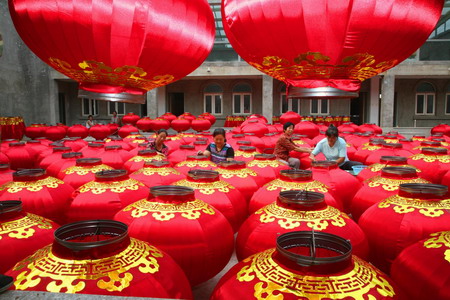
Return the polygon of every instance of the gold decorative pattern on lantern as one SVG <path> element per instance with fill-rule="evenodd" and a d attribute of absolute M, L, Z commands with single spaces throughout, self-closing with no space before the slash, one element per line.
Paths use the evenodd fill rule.
<path fill-rule="evenodd" d="M 265 186 L 268 191 L 275 191 L 281 187 L 281 191 L 296 190 L 316 191 L 324 193 L 328 193 L 328 186 L 320 182 L 315 180 L 306 182 L 296 182 L 284 181 L 280 179 L 276 179 L 271 182 L 267 183 Z"/>
<path fill-rule="evenodd" d="M 260 154 L 260 152 L 256 151 L 248 151 L 236 150 L 235 152 L 235 156 L 239 156 L 247 158 L 253 158 L 255 154 Z"/>
<path fill-rule="evenodd" d="M 293 210 L 281 207 L 274 203 L 273 203 L 261 209 L 254 213 L 260 215 L 260 223 L 266 223 L 277 222 L 279 226 L 285 229 L 291 229 L 300 227 L 302 223 L 315 230 L 325 230 L 330 224 L 337 227 L 342 227 L 346 225 L 346 219 L 350 218 L 337 209 L 329 206 L 325 209 L 316 211 L 301 211 Z"/>
<path fill-rule="evenodd" d="M 404 167 L 411 168 L 415 169 L 417 173 L 422 172 L 422 171 L 414 166 L 405 164 L 406 165 L 390 165 L 378 163 L 371 165 L 367 168 L 371 171 L 374 172 L 380 172 L 383 168 L 388 167 Z"/>
<path fill-rule="evenodd" d="M 256 177 L 257 175 L 257 173 L 253 170 L 247 168 L 241 169 L 234 169 L 218 168 L 217 170 L 222 177 L 228 179 L 233 177 L 246 178 L 250 176 Z"/>
<path fill-rule="evenodd" d="M 23 190 L 27 190 L 31 192 L 36 192 L 41 191 L 44 187 L 56 189 L 60 184 L 64 184 L 64 182 L 56 178 L 49 176 L 49 177 L 35 181 L 16 181 L 10 182 L 0 186 L 0 192 L 5 190 L 9 193 L 15 193 L 19 192 Z"/>
<path fill-rule="evenodd" d="M 157 174 L 163 176 L 176 175 L 180 175 L 180 174 L 176 169 L 168 167 L 166 168 L 156 168 L 144 167 L 134 172 L 134 175 L 138 175 L 142 174 L 146 176 L 149 176 Z"/>
<path fill-rule="evenodd" d="M 28 213 L 25 216 L 19 219 L 3 223 L 0 223 L 0 241 L 2 238 L 2 236 L 7 236 L 11 238 L 20 239 L 25 239 L 30 237 L 34 235 L 35 231 L 33 227 L 37 227 L 41 229 L 51 229 L 52 227 L 51 222 L 43 217 Z"/>
<path fill-rule="evenodd" d="M 191 168 L 199 167 L 208 168 L 216 167 L 218 166 L 214 163 L 208 160 L 203 160 L 205 161 L 185 161 L 181 162 L 176 165 L 178 167 L 183 167 L 185 166 Z"/>
<path fill-rule="evenodd" d="M 166 158 L 162 155 L 156 154 L 158 155 L 150 156 L 136 156 L 128 160 L 128 161 L 133 162 L 142 162 L 142 161 L 146 162 L 154 160 L 159 161 L 163 160 Z"/>
<path fill-rule="evenodd" d="M 377 62 L 374 56 L 368 53 L 359 53 L 343 58 L 341 64 L 332 65 L 328 63 L 331 58 L 319 52 L 307 52 L 299 55 L 291 61 L 287 59 L 276 56 L 267 56 L 263 58 L 261 62 L 248 62 L 255 68 L 281 81 L 289 79 L 293 80 L 308 79 L 312 78 L 316 79 L 345 78 L 363 81 L 368 78 L 372 77 L 389 69 L 396 65 L 399 61 L 395 60 Z"/>
<path fill-rule="evenodd" d="M 137 267 L 141 273 L 153 274 L 159 271 L 159 264 L 157 258 L 163 257 L 163 253 L 156 248 L 144 242 L 131 238 L 129 246 L 117 255 L 101 259 L 87 260 L 72 260 L 57 258 L 52 252 L 50 245 L 36 252 L 36 253 L 15 265 L 13 271 L 24 271 L 18 275 L 14 284 L 17 290 L 25 290 L 37 286 L 43 278 L 49 278 L 50 281 L 46 287 L 47 292 L 55 292 L 76 293 L 84 290 L 86 286 L 86 281 L 97 281 L 98 288 L 112 292 L 121 291 L 128 287 L 133 279 L 133 275 L 129 271 Z"/>
<path fill-rule="evenodd" d="M 262 168 L 271 167 L 276 168 L 282 165 L 283 164 L 276 160 L 253 160 L 247 163 L 248 168 L 249 167 L 257 167 Z"/>
<path fill-rule="evenodd" d="M 228 193 L 230 190 L 234 189 L 234 187 L 226 182 L 221 180 L 212 182 L 195 182 L 184 179 L 172 184 L 179 186 L 183 186 L 190 187 L 196 190 L 199 190 L 200 193 L 208 195 L 214 194 L 216 192 Z"/>
<path fill-rule="evenodd" d="M 82 176 L 89 174 L 94 174 L 101 171 L 106 170 L 112 170 L 113 168 L 107 165 L 101 164 L 102 165 L 91 166 L 93 167 L 85 166 L 73 166 L 66 169 L 61 172 L 65 174 L 67 175 L 74 174 L 76 174 Z"/>
<path fill-rule="evenodd" d="M 307 143 L 305 142 L 304 141 L 300 139 L 301 140 L 294 140 L 293 143 L 299 145 L 303 145 Z"/>
<path fill-rule="evenodd" d="M 366 143 L 362 145 L 362 149 L 365 150 L 373 151 L 376 150 L 380 149 L 383 147 L 380 145 L 371 145 L 370 143 Z"/>
<path fill-rule="evenodd" d="M 79 188 L 80 193 L 91 192 L 94 194 L 101 194 L 110 191 L 116 193 L 122 193 L 127 190 L 138 191 L 139 187 L 144 186 L 144 184 L 134 179 L 130 178 L 123 181 L 114 181 L 102 182 L 92 181 L 84 185 Z"/>
<path fill-rule="evenodd" d="M 0 117 L 0 126 L 3 125 L 17 125 L 25 123 L 22 117 Z"/>
<path fill-rule="evenodd" d="M 370 264 L 353 255 L 354 265 L 352 270 L 347 273 L 342 275 L 325 277 L 296 274 L 284 269 L 273 260 L 273 255 L 276 249 L 270 249 L 252 256 L 242 261 L 250 264 L 245 266 L 237 273 L 236 278 L 239 282 L 250 282 L 256 279 L 258 281 L 254 286 L 254 295 L 255 299 L 275 299 L 280 300 L 284 299 L 284 293 L 294 295 L 303 299 L 325 300 L 336 299 L 352 299 L 356 300 L 375 299 L 367 295 L 375 290 L 382 296 L 387 297 L 395 297 L 395 291 L 388 281 L 383 276 L 381 272 L 370 266 Z"/>
<path fill-rule="evenodd" d="M 143 199 L 132 204 L 126 207 L 123 211 L 131 211 L 131 216 L 134 218 L 138 218 L 146 216 L 150 213 L 155 220 L 162 221 L 168 221 L 174 218 L 177 214 L 189 220 L 195 220 L 200 218 L 202 214 L 214 215 L 215 213 L 214 209 L 206 203 L 200 200 L 188 201 L 180 203 L 165 203 L 153 202 Z"/>
<path fill-rule="evenodd" d="M 150 79 L 145 77 L 148 75 L 141 67 L 133 66 L 124 66 L 113 68 L 103 63 L 90 60 L 86 60 L 78 64 L 79 69 L 72 67 L 69 63 L 57 58 L 49 58 L 50 65 L 58 71 L 79 82 L 87 82 L 96 83 L 101 82 L 121 86 L 130 86 L 146 90 L 150 90 L 170 83 L 175 80 L 174 76 L 168 74 L 160 76 L 155 76 Z"/>
<path fill-rule="evenodd" d="M 388 208 L 392 206 L 394 211 L 399 214 L 411 213 L 417 210 L 421 214 L 427 217 L 432 217 L 430 218 L 438 217 L 442 215 L 449 210 L 450 206 L 450 199 L 441 200 L 437 201 L 430 201 L 412 198 L 407 198 L 395 195 L 386 199 L 378 204 L 378 208 Z"/>
<path fill-rule="evenodd" d="M 437 161 L 443 163 L 450 163 L 450 155 L 427 155 L 420 153 L 418 154 L 416 154 L 410 157 L 413 160 L 422 160 L 426 162 L 435 162 Z"/>
<path fill-rule="evenodd" d="M 371 178 L 370 178 L 365 181 L 368 185 L 369 187 L 373 188 L 381 186 L 384 190 L 389 191 L 395 191 L 399 189 L 399 185 L 401 184 L 408 183 L 430 183 L 430 182 L 426 180 L 421 178 L 407 179 L 397 179 L 385 178 L 381 176 L 375 176 Z"/>
<path fill-rule="evenodd" d="M 430 237 L 433 237 L 424 242 L 424 247 L 427 248 L 439 248 L 443 247 L 448 249 L 444 252 L 444 259 L 450 263 L 450 231 L 445 231 L 443 232 L 439 232 L 431 234 Z"/>

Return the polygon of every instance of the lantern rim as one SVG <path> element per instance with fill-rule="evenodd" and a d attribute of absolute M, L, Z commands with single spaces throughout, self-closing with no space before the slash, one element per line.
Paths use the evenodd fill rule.
<path fill-rule="evenodd" d="M 275 160 L 276 156 L 274 154 L 270 154 L 264 153 L 262 154 L 255 154 L 254 157 L 255 159 L 260 160 Z"/>
<path fill-rule="evenodd" d="M 395 162 L 403 163 L 407 162 L 407 157 L 397 156 L 381 156 L 380 158 L 380 162 L 386 162 L 384 163 Z"/>
<path fill-rule="evenodd" d="M 64 159 L 74 158 L 83 156 L 84 155 L 80 152 L 67 152 L 69 153 L 64 153 L 60 156 Z"/>
<path fill-rule="evenodd" d="M 448 191 L 448 187 L 444 185 L 435 184 L 417 183 L 403 183 L 405 184 L 400 184 L 399 189 L 400 192 L 406 193 L 415 197 L 422 195 L 427 196 L 425 195 L 442 197 L 446 195 Z"/>
<path fill-rule="evenodd" d="M 327 98 L 331 99 L 346 98 L 356 98 L 360 95 L 358 92 L 354 92 L 337 89 L 338 88 L 328 87 L 306 88 L 297 87 L 290 85 L 287 94 L 287 98 L 304 98 L 308 99 L 313 98 Z"/>
<path fill-rule="evenodd" d="M 213 180 L 218 179 L 220 174 L 219 173 L 218 171 L 211 170 L 207 170 L 196 169 L 188 171 L 188 177 L 194 180 L 208 179 L 212 179 Z"/>
<path fill-rule="evenodd" d="M 10 165 L 8 164 L 0 164 L 0 171 L 8 170 L 10 167 Z"/>
<path fill-rule="evenodd" d="M 18 212 L 22 211 L 22 201 L 16 200 L 3 200 L 5 201 L 0 201 L 0 215 L 9 213 L 14 212 Z"/>
<path fill-rule="evenodd" d="M 76 164 L 79 165 L 92 165 L 101 164 L 102 162 L 101 158 L 80 158 L 76 160 Z"/>
<path fill-rule="evenodd" d="M 144 162 L 144 167 L 150 167 L 148 166 L 157 167 L 165 167 L 170 165 L 171 164 L 167 161 L 160 160 L 162 161 L 155 160 L 152 160 Z"/>
<path fill-rule="evenodd" d="M 162 185 L 160 186 L 155 186 L 150 188 L 150 194 L 154 196 L 154 197 L 165 196 L 185 196 L 194 195 L 195 191 L 192 188 L 184 186 L 166 185 Z"/>

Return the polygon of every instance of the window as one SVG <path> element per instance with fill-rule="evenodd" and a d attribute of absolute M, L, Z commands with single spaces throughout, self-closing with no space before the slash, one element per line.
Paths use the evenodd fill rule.
<path fill-rule="evenodd" d="M 286 95 L 282 93 L 280 103 L 281 101 L 281 113 L 284 113 L 288 111 L 293 111 L 300 114 L 300 99 L 296 98 L 294 98 L 286 99 Z"/>
<path fill-rule="evenodd" d="M 416 115 L 434 115 L 435 105 L 435 92 L 434 87 L 429 83 L 425 82 L 420 84 L 417 88 L 416 93 Z"/>
<path fill-rule="evenodd" d="M 237 84 L 233 89 L 233 114 L 241 115 L 250 114 L 251 114 L 252 109 L 251 105 L 252 105 L 251 100 L 252 96 L 251 89 L 250 85 L 246 84 Z"/>
<path fill-rule="evenodd" d="M 87 116 L 92 115 L 94 116 L 98 115 L 98 104 L 97 100 L 93 99 L 86 98 L 82 98 L 82 116 Z"/>
<path fill-rule="evenodd" d="M 108 102 L 108 115 L 111 116 L 112 116 L 114 111 L 116 111 L 118 115 L 125 115 L 125 103 L 121 102 Z"/>
<path fill-rule="evenodd" d="M 311 99 L 311 101 L 310 110 L 312 115 L 328 115 L 329 113 L 329 100 L 327 99 Z"/>
<path fill-rule="evenodd" d="M 223 100 L 222 102 L 223 96 L 223 91 L 221 87 L 216 84 L 212 84 L 207 86 L 204 90 L 204 112 L 208 112 L 214 115 L 221 115 L 223 110 Z"/>

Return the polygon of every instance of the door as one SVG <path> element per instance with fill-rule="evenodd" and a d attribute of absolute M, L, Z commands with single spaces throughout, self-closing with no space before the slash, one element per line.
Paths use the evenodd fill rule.
<path fill-rule="evenodd" d="M 367 93 L 365 92 L 360 92 L 358 98 L 355 98 L 351 99 L 350 109 L 351 121 L 352 122 L 358 125 L 359 125 L 363 124 L 365 120 L 364 115 L 364 109 L 367 98 Z"/>
<path fill-rule="evenodd" d="M 177 116 L 181 115 L 185 112 L 184 105 L 184 93 L 169 93 L 168 96 L 169 103 L 168 107 L 168 111 L 172 113 Z"/>
<path fill-rule="evenodd" d="M 59 118 L 59 122 L 65 124 L 66 124 L 65 104 L 65 94 L 63 93 L 58 93 L 58 104 Z"/>

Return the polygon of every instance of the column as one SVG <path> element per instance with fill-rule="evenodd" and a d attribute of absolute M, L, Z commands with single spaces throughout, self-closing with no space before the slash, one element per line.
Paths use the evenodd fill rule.
<path fill-rule="evenodd" d="M 395 75 L 390 75 L 387 71 L 382 80 L 382 84 L 381 89 L 382 91 L 381 96 L 380 119 L 380 126 L 385 127 L 392 128 L 394 124 L 393 125 L 394 115 L 394 105 L 395 83 Z"/>
<path fill-rule="evenodd" d="M 147 94 L 147 116 L 148 116 L 153 119 L 157 117 L 158 116 L 157 111 L 157 89 L 158 88 L 150 90 Z"/>
<path fill-rule="evenodd" d="M 273 112 L 273 78 L 267 75 L 263 75 L 262 78 L 262 114 L 268 121 L 270 123 L 272 122 Z"/>
<path fill-rule="evenodd" d="M 50 91 L 48 96 L 49 104 L 49 109 L 48 114 L 49 112 L 49 117 L 48 122 L 51 124 L 55 124 L 58 122 L 59 118 L 59 109 L 62 109 L 59 107 L 58 96 L 58 85 L 55 79 L 53 79 L 49 74 L 49 91 Z"/>
<path fill-rule="evenodd" d="M 156 97 L 157 109 L 156 113 L 158 117 L 159 116 L 167 112 L 166 90 L 166 89 L 165 85 L 156 89 Z"/>
<path fill-rule="evenodd" d="M 380 78 L 379 76 L 375 76 L 370 79 L 370 89 L 369 104 L 369 108 L 368 123 L 374 123 L 378 125 L 379 125 L 379 119 L 380 103 L 380 99 L 379 95 L 380 91 Z"/>

